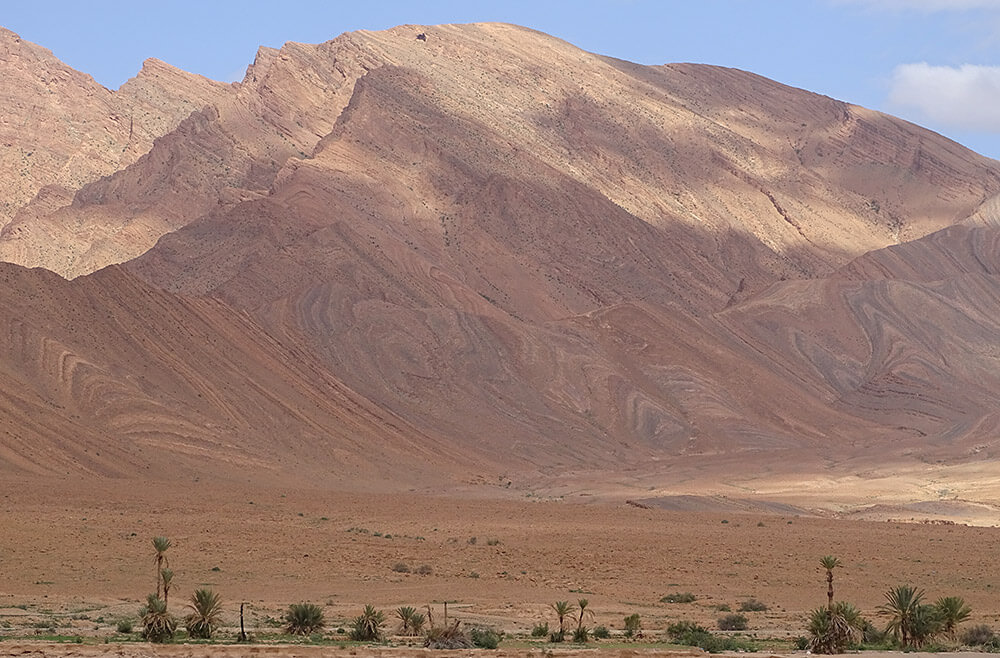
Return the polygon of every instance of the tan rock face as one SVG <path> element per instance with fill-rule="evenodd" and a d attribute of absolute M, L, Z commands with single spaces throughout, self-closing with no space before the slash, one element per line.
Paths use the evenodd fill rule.
<path fill-rule="evenodd" d="M 4 173 L 0 190 L 0 226 L 5 225 L 46 185 L 56 185 L 75 190 L 88 183 L 127 167 L 150 148 L 154 139 L 170 131 L 192 111 L 214 102 L 229 86 L 180 71 L 155 60 L 148 60 L 140 73 L 117 91 L 111 91 L 98 84 L 90 76 L 71 69 L 54 57 L 50 51 L 25 41 L 13 32 L 0 28 L 0 75 L 4 80 L 0 103 L 5 110 L 0 121 L 0 168 Z"/>
<path fill-rule="evenodd" d="M 32 410 L 55 398 L 52 427 L 74 427 L 96 445 L 109 435 L 121 444 L 123 473 L 156 461 L 131 449 L 141 444 L 154 454 L 225 454 L 234 474 L 254 463 L 277 479 L 298 467 L 317 483 L 333 472 L 344 487 L 387 473 L 398 488 L 432 482 L 483 482 L 510 468 L 555 488 L 581 481 L 608 494 L 687 481 L 700 491 L 713 489 L 706 472 L 728 472 L 728 485 L 763 491 L 765 475 L 794 491 L 804 474 L 835 465 L 843 476 L 879 454 L 888 471 L 911 473 L 924 459 L 962 460 L 983 451 L 995 422 L 995 285 L 992 262 L 1000 165 L 906 122 L 734 70 L 698 65 L 640 66 L 585 53 L 561 41 L 511 25 L 468 25 L 351 33 L 324 44 L 261 49 L 242 84 L 218 85 L 149 60 L 138 76 L 101 102 L 141 104 L 148 146 L 78 182 L 39 167 L 0 236 L 0 258 L 75 277 L 118 262 L 128 264 L 68 282 L 10 267 L 6 293 L 29 337 L 9 349 L 9 383 L 30 382 Z M 42 357 L 51 343 L 95 378 L 76 386 Z M 27 443 L 7 446 L 8 469 L 46 471 Z M 39 287 L 93 324 L 81 325 L 57 304 L 25 304 Z M 8 421 L 15 432 L 51 446 L 26 419 Z M 50 452 L 68 465 L 80 460 L 61 444 Z M 74 154 L 85 152 L 85 140 L 48 147 Z M 57 67 L 34 47 L 20 46 L 48 68 Z M 193 458 L 181 461 L 176 472 L 199 468 Z M 757 466 L 731 475 L 742 460 Z"/>

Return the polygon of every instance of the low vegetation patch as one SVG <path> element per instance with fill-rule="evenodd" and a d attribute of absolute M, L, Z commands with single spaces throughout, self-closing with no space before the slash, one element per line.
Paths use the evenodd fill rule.
<path fill-rule="evenodd" d="M 542 622 L 534 626 L 531 631 L 531 636 L 535 638 L 543 638 L 549 635 L 550 632 L 548 622 Z"/>
<path fill-rule="evenodd" d="M 660 599 L 660 603 L 690 603 L 696 601 L 696 596 L 689 592 L 676 592 L 672 593 L 669 593 Z"/>
<path fill-rule="evenodd" d="M 768 606 L 764 603 L 754 598 L 750 598 L 740 604 L 739 610 L 742 612 L 760 612 L 768 610 Z"/>
<path fill-rule="evenodd" d="M 748 622 L 745 615 L 738 613 L 732 613 L 720 617 L 717 621 L 718 629 L 726 631 L 739 631 L 746 630 Z"/>
<path fill-rule="evenodd" d="M 469 637 L 473 645 L 478 648 L 489 649 L 497 649 L 503 637 L 503 633 L 499 632 L 492 628 L 485 627 L 481 628 L 472 628 L 469 632 Z"/>
<path fill-rule="evenodd" d="M 692 621 L 680 621 L 669 626 L 667 630 L 667 636 L 674 643 L 686 646 L 698 647 L 710 653 L 717 653 L 725 651 L 756 651 L 757 647 L 754 643 L 748 640 L 729 636 L 716 635 Z"/>
<path fill-rule="evenodd" d="M 626 638 L 633 639 L 642 637 L 642 631 L 641 618 L 638 613 L 632 613 L 634 614 L 624 617 L 624 634 Z"/>

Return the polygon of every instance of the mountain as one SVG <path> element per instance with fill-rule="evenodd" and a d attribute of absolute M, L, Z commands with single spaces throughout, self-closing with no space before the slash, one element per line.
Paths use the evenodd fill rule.
<path fill-rule="evenodd" d="M 320 486 L 449 487 L 510 482 L 520 487 L 581 488 L 613 495 L 652 488 L 665 494 L 738 488 L 792 496 L 806 482 L 849 477 L 905 477 L 948 479 L 974 491 L 973 465 L 993 450 L 997 332 L 995 254 L 1000 164 L 905 121 L 738 71 L 703 65 L 641 66 L 581 51 L 565 42 L 514 25 L 400 26 L 346 34 L 324 44 L 261 49 L 242 82 L 222 86 L 154 62 L 116 92 L 95 93 L 75 71 L 65 93 L 160 107 L 131 159 L 93 152 L 94 172 L 76 181 L 33 163 L 0 237 L 10 341 L 0 388 L 12 397 L 2 464 L 10 472 L 86 471 L 128 477 L 149 472 L 168 479 L 211 470 L 239 479 L 295 477 Z M 93 144 L 38 129 L 17 138 L 72 158 Z M 39 48 L 19 43 L 21 74 L 68 70 Z M 25 100 L 42 93 L 25 85 Z"/>

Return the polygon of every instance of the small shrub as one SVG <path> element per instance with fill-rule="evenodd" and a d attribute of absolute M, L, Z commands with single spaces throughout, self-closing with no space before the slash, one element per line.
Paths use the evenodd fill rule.
<path fill-rule="evenodd" d="M 805 651 L 809 646 L 809 639 L 803 636 L 798 636 L 793 639 L 796 650 Z"/>
<path fill-rule="evenodd" d="M 549 638 L 549 642 L 554 643 L 561 643 L 565 641 L 565 635 L 564 631 L 555 631 L 550 634 Z"/>
<path fill-rule="evenodd" d="M 469 633 L 470 640 L 475 647 L 486 649 L 496 649 L 502 639 L 503 635 L 492 628 L 472 628 Z"/>
<path fill-rule="evenodd" d="M 730 631 L 741 631 L 747 629 L 747 620 L 746 616 L 738 613 L 734 613 L 720 617 L 717 621 L 718 628 L 721 630 Z"/>
<path fill-rule="evenodd" d="M 547 622 L 543 622 L 535 625 L 531 631 L 531 637 L 538 638 L 542 637 L 546 637 L 549 633 L 549 626 Z"/>
<path fill-rule="evenodd" d="M 467 542 L 470 545 L 476 545 L 477 541 L 477 537 L 473 536 L 468 539 Z"/>
<path fill-rule="evenodd" d="M 408 565 L 402 562 L 397 562 L 392 568 L 393 571 L 399 573 L 410 573 L 410 569 Z"/>
<path fill-rule="evenodd" d="M 704 628 L 694 622 L 685 620 L 681 620 L 668 626 L 666 633 L 670 639 L 677 641 L 693 633 L 708 633 L 707 629 Z"/>
<path fill-rule="evenodd" d="M 962 645 L 973 647 L 983 646 L 991 643 L 995 640 L 996 635 L 988 625 L 982 624 L 978 624 L 966 628 L 960 633 L 959 638 Z"/>
<path fill-rule="evenodd" d="M 496 546 L 501 544 L 500 540 L 496 538 L 491 538 L 486 541 L 488 546 Z"/>
<path fill-rule="evenodd" d="M 676 592 L 674 593 L 669 593 L 660 599 L 660 603 L 690 603 L 695 601 L 696 599 L 695 595 L 689 592 Z"/>
<path fill-rule="evenodd" d="M 889 649 L 891 645 L 891 637 L 886 629 L 877 627 L 867 619 L 863 619 L 861 625 L 861 632 L 862 642 L 869 647 L 876 648 Z"/>
<path fill-rule="evenodd" d="M 732 637 L 714 635 L 706 629 L 690 621 L 680 621 L 668 627 L 667 632 L 672 641 L 680 645 L 698 647 L 710 653 L 718 653 L 724 651 L 756 651 L 756 647 L 750 642 Z"/>
<path fill-rule="evenodd" d="M 325 624 L 324 616 L 321 608 L 315 604 L 307 603 L 290 604 L 284 618 L 285 630 L 287 634 L 308 636 L 322 629 Z"/>
<path fill-rule="evenodd" d="M 433 573 L 433 569 L 428 565 L 424 564 L 416 568 L 415 573 L 419 575 L 430 575 Z"/>
<path fill-rule="evenodd" d="M 610 633 L 609 629 L 605 626 L 601 625 L 594 628 L 592 634 L 595 639 L 607 639 L 610 637 Z"/>
<path fill-rule="evenodd" d="M 759 612 L 768 610 L 768 606 L 762 602 L 754 598 L 751 598 L 741 603 L 739 610 L 742 612 Z"/>
<path fill-rule="evenodd" d="M 641 637 L 642 635 L 641 619 L 639 613 L 632 613 L 634 614 L 624 617 L 624 633 L 627 638 L 631 639 Z"/>
<path fill-rule="evenodd" d="M 589 629 L 585 626 L 579 625 L 573 632 L 573 643 L 587 643 L 589 640 Z"/>
<path fill-rule="evenodd" d="M 117 632 L 121 634 L 129 634 L 133 632 L 133 624 L 132 620 L 126 618 L 118 621 L 116 627 Z"/>
<path fill-rule="evenodd" d="M 428 630 L 425 636 L 424 647 L 438 650 L 459 649 L 472 648 L 472 641 L 468 636 L 460 627 L 460 623 L 457 619 L 451 627 L 433 627 Z"/>
<path fill-rule="evenodd" d="M 712 606 L 715 611 L 722 612 L 731 612 L 732 610 L 729 604 L 722 603 L 724 604 L 717 604 Z"/>

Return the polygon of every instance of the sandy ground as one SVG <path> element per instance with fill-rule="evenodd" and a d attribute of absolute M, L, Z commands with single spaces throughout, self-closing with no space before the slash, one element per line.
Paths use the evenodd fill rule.
<path fill-rule="evenodd" d="M 765 638 L 801 635 L 807 611 L 825 603 L 826 586 L 818 558 L 831 553 L 843 560 L 834 580 L 838 599 L 850 600 L 881 625 L 877 610 L 888 587 L 909 582 L 925 589 L 928 597 L 963 595 L 974 609 L 972 621 L 997 625 L 1000 582 L 994 563 L 1000 528 L 826 519 L 791 515 L 750 515 L 653 510 L 622 504 L 587 504 L 534 498 L 485 500 L 409 495 L 362 495 L 294 490 L 243 490 L 194 481 L 183 487 L 110 481 L 100 483 L 7 481 L 0 483 L 0 637 L 55 633 L 99 638 L 113 635 L 117 620 L 134 616 L 145 595 L 155 589 L 152 536 L 165 534 L 174 542 L 167 555 L 176 574 L 169 602 L 178 615 L 194 588 L 211 587 L 224 596 L 226 625 L 237 624 L 239 604 L 245 602 L 248 631 L 275 634 L 282 611 L 293 601 L 323 604 L 330 629 L 343 626 L 368 602 L 390 612 L 400 605 L 429 606 L 439 622 L 447 600 L 451 617 L 496 626 L 510 633 L 527 633 L 538 621 L 556 625 L 549 603 L 587 598 L 599 624 L 621 630 L 623 617 L 638 611 L 648 635 L 657 636 L 674 620 L 691 619 L 713 627 L 721 606 L 737 607 L 751 596 L 768 605 L 768 611 L 747 613 L 751 632 Z M 669 592 L 692 592 L 697 600 L 685 605 L 658 602 Z M 3 651 L 13 651 L 10 639 L 0 645 Z M 430 574 L 415 573 L 425 564 Z"/>

